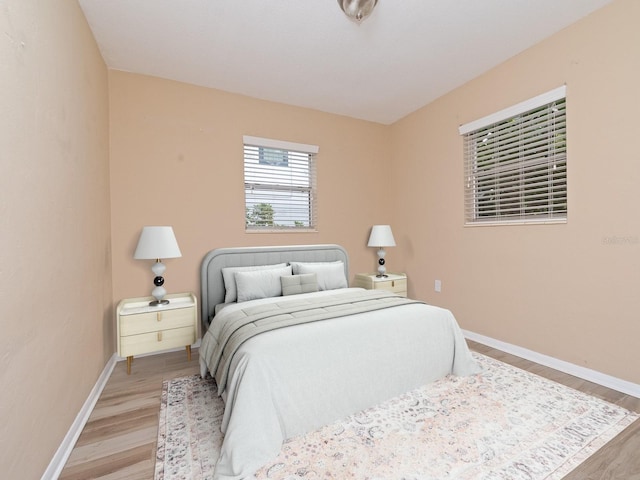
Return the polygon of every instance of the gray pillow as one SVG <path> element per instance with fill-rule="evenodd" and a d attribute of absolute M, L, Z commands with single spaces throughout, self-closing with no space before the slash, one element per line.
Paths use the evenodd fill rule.
<path fill-rule="evenodd" d="M 314 292 L 318 291 L 317 275 L 313 272 L 308 274 L 286 276 L 282 276 L 280 277 L 282 289 L 282 296 Z"/>
<path fill-rule="evenodd" d="M 345 274 L 343 261 L 335 261 L 333 262 L 292 262 L 290 263 L 293 268 L 294 275 L 299 274 L 303 274 L 316 273 L 318 286 L 319 290 L 329 290 L 343 288 L 348 288 L 348 283 Z"/>
<path fill-rule="evenodd" d="M 281 268 L 273 269 L 262 269 L 250 271 L 239 271 L 235 273 L 237 292 L 237 302 L 242 302 L 257 299 L 281 296 L 282 292 L 280 276 L 291 276 L 292 268 L 289 266 Z"/>
<path fill-rule="evenodd" d="M 278 264 L 253 266 L 229 267 L 222 268 L 223 279 L 225 288 L 225 303 L 237 302 L 237 288 L 235 274 L 239 272 L 253 271 L 263 269 L 267 269 L 282 268 L 287 266 L 286 262 Z"/>

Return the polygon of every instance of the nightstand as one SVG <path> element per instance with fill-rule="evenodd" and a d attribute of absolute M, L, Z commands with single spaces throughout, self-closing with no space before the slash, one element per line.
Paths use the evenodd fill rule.
<path fill-rule="evenodd" d="M 191 358 L 191 345 L 196 342 L 197 328 L 197 301 L 195 296 L 191 293 L 165 295 L 171 301 L 168 305 L 148 306 L 153 297 L 148 297 L 125 299 L 118 304 L 116 312 L 117 320 L 117 332 L 118 352 L 119 356 L 127 358 L 127 373 L 130 374 L 134 355 L 149 353 L 185 346 L 189 362 Z"/>
<path fill-rule="evenodd" d="M 385 277 L 377 277 L 376 274 L 356 274 L 355 279 L 355 287 L 359 287 L 367 289 L 382 289 L 390 291 L 405 297 L 407 296 L 407 276 L 404 274 L 396 274 L 390 273 Z"/>

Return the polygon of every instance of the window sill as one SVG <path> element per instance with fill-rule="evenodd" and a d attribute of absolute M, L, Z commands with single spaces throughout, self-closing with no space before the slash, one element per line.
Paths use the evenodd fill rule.
<path fill-rule="evenodd" d="M 288 234 L 309 233 L 318 233 L 318 229 L 296 229 L 293 228 L 289 229 L 245 229 L 245 234 Z"/>
<path fill-rule="evenodd" d="M 494 221 L 496 220 L 487 221 L 465 222 L 464 227 L 493 227 L 500 226 L 523 225 L 530 225 L 553 224 L 567 224 L 567 219 L 557 219 L 535 220 L 508 220 Z"/>

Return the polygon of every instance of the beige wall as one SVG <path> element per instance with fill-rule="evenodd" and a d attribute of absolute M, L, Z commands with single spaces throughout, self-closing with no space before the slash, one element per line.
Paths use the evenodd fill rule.
<path fill-rule="evenodd" d="M 0 477 L 10 479 L 36 479 L 42 475 L 113 352 L 113 327 L 110 263 L 108 141 L 108 100 L 107 71 L 77 2 L 47 2 L 32 0 L 10 0 L 0 3 L 0 91 L 2 111 L 0 118 L 0 318 L 2 327 L 0 341 Z"/>
<path fill-rule="evenodd" d="M 132 259 L 141 229 L 145 225 L 172 225 L 184 257 L 166 260 L 165 286 L 169 292 L 193 291 L 199 294 L 199 265 L 206 252 L 215 248 L 236 246 L 340 243 L 350 252 L 351 273 L 373 270 L 377 258 L 374 250 L 366 247 L 371 224 L 391 222 L 392 195 L 381 195 L 376 192 L 385 185 L 390 167 L 390 130 L 382 125 L 254 99 L 214 90 L 156 78 L 115 71 L 110 71 L 112 227 L 114 303 L 125 297 L 149 295 L 152 285 L 151 262 Z M 320 147 L 317 164 L 319 216 L 318 233 L 267 234 L 244 233 L 243 134 L 316 145 Z"/>
<path fill-rule="evenodd" d="M 640 187 L 640 155 L 634 143 L 639 131 L 640 86 L 640 1 L 619 0 L 400 121 L 392 127 L 392 144 L 397 166 L 392 186 L 398 201 L 393 218 L 402 264 L 410 277 L 410 295 L 452 309 L 462 328 L 640 384 L 638 352 L 640 297 Z M 491 227 L 463 227 L 463 149 L 458 126 L 562 85 L 567 84 L 568 138 L 568 224 Z M 442 293 L 434 293 L 434 279 L 442 279 Z"/>
<path fill-rule="evenodd" d="M 199 291 L 198 266 L 206 250 L 228 246 L 335 242 L 346 246 L 352 258 L 352 273 L 374 269 L 376 253 L 365 247 L 370 225 L 391 222 L 399 246 L 388 251 L 389 271 L 407 271 L 411 295 L 453 310 L 463 328 L 640 384 L 640 371 L 632 367 L 640 325 L 634 313 L 640 306 L 640 226 L 635 210 L 640 194 L 633 181 L 640 176 L 640 163 L 629 139 L 636 133 L 640 60 L 632 47 L 640 42 L 637 28 L 640 4 L 631 0 L 619 0 L 389 127 L 164 80 L 120 72 L 110 72 L 112 221 L 114 299 L 149 294 L 152 277 L 148 263 L 131 259 L 142 225 L 173 224 L 184 256 L 166 261 L 168 291 Z M 462 209 L 462 147 L 458 126 L 564 84 L 568 87 L 569 220 L 567 224 L 496 227 L 464 227 Z M 242 137 L 246 134 L 319 145 L 320 232 L 311 234 L 245 234 L 243 222 Z M 435 279 L 442 280 L 443 293 L 434 293 Z"/>

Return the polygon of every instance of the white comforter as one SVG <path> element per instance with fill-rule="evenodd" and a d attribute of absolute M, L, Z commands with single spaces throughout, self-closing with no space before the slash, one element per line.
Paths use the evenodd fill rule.
<path fill-rule="evenodd" d="M 450 374 L 463 376 L 477 372 L 478 368 L 471 356 L 454 316 L 448 310 L 423 304 L 412 304 L 373 312 L 289 327 L 263 333 L 246 341 L 237 351 L 232 361 L 226 390 L 223 394 L 226 404 L 222 427 L 225 437 L 213 479 L 222 480 L 250 478 L 255 471 L 277 455 L 284 440 L 307 432 L 390 398 Z M 228 306 L 215 317 L 215 322 L 224 321 L 224 317 L 234 309 L 259 303 L 282 302 L 284 297 L 264 299 Z M 207 373 L 206 357 L 211 348 L 205 334 L 200 351 L 202 375 Z M 307 294 L 318 296 L 337 293 L 330 291 Z"/>

